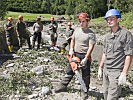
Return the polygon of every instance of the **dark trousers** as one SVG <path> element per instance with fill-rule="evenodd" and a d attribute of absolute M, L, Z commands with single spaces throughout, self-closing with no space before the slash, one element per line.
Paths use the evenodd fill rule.
<path fill-rule="evenodd" d="M 37 48 L 40 48 L 41 38 L 41 34 L 43 33 L 39 32 L 34 32 L 33 37 L 33 49 L 35 45 L 35 41 L 37 40 Z"/>
<path fill-rule="evenodd" d="M 31 48 L 30 38 L 29 35 L 25 34 L 26 35 L 19 35 L 19 44 L 21 48 L 23 44 L 23 39 L 26 39 L 27 41 L 28 47 Z"/>
<path fill-rule="evenodd" d="M 81 68 L 82 73 L 82 77 L 86 85 L 87 89 L 89 89 L 90 79 L 90 68 L 91 62 L 89 61 L 87 61 L 86 65 Z M 61 82 L 63 85 L 67 86 L 75 74 L 72 69 L 70 65 L 69 63 L 69 65 L 66 72 L 67 74 L 63 79 Z M 75 56 L 80 58 L 81 61 L 85 56 L 85 54 L 76 53 Z"/>
<path fill-rule="evenodd" d="M 14 38 L 12 33 L 6 32 L 6 39 L 7 45 L 13 45 L 13 38 Z"/>
<path fill-rule="evenodd" d="M 71 39 L 70 39 L 68 40 L 64 43 L 63 43 L 62 47 L 64 50 L 67 45 L 69 45 L 70 47 Z"/>

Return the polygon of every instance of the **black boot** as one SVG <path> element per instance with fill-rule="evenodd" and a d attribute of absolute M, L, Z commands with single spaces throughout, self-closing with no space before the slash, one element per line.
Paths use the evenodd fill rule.
<path fill-rule="evenodd" d="M 38 43 L 37 48 L 38 51 L 40 49 L 40 45 Z"/>
<path fill-rule="evenodd" d="M 55 91 L 54 89 L 55 93 L 63 92 L 67 91 L 67 86 L 64 85 L 60 83 L 55 89 Z"/>
<path fill-rule="evenodd" d="M 28 38 L 27 41 L 29 49 L 32 49 L 32 47 L 30 42 L 30 38 Z"/>
<path fill-rule="evenodd" d="M 27 46 L 29 47 L 29 50 L 33 48 L 32 47 L 31 45 Z"/>
<path fill-rule="evenodd" d="M 63 92 L 67 90 L 67 87 L 73 76 L 71 75 L 66 75 L 62 80 L 59 85 L 55 88 L 55 93 Z"/>

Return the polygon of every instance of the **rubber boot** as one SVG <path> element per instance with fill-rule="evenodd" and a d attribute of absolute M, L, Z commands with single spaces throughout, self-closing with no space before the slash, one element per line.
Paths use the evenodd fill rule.
<path fill-rule="evenodd" d="M 37 45 L 37 50 L 41 49 L 40 48 L 40 44 Z"/>
<path fill-rule="evenodd" d="M 10 53 L 11 52 L 13 51 L 13 45 L 9 45 L 8 48 Z"/>
<path fill-rule="evenodd" d="M 107 100 L 107 97 L 108 93 L 106 92 L 107 93 L 103 93 L 104 99 L 105 100 Z"/>
<path fill-rule="evenodd" d="M 87 91 L 88 92 L 84 92 L 82 89 L 81 92 L 82 96 L 81 94 L 83 100 L 87 100 L 88 98 L 88 94 L 90 81 L 90 75 L 89 75 L 85 77 L 82 77 L 86 85 Z"/>
<path fill-rule="evenodd" d="M 63 92 L 67 90 L 67 87 L 73 76 L 71 75 L 66 75 L 62 80 L 59 85 L 55 88 L 55 93 Z"/>
<path fill-rule="evenodd" d="M 10 53 L 11 52 L 13 51 L 13 45 L 9 45 L 8 48 Z"/>
<path fill-rule="evenodd" d="M 32 49 L 31 42 L 30 44 L 30 39 L 29 37 L 27 41 L 29 49 Z"/>
<path fill-rule="evenodd" d="M 66 48 L 62 48 L 61 50 L 61 54 L 64 54 L 66 50 L 64 49 Z"/>

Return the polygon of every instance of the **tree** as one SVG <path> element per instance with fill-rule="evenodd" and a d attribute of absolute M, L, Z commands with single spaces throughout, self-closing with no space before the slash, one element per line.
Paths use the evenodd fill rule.
<path fill-rule="evenodd" d="M 68 15 L 74 14 L 75 10 L 75 6 L 76 6 L 75 0 L 68 0 L 68 5 L 66 9 L 66 12 L 64 12 Z"/>
<path fill-rule="evenodd" d="M 115 7 L 114 8 L 118 9 L 122 12 L 127 12 L 132 11 L 133 7 L 133 1 L 131 0 L 113 0 L 113 4 L 111 4 Z"/>
<path fill-rule="evenodd" d="M 36 13 L 48 13 L 60 15 L 63 14 L 71 15 L 75 15 L 81 12 L 86 12 L 91 15 L 92 19 L 93 18 L 104 16 L 107 10 L 112 8 L 116 8 L 122 12 L 127 12 L 132 11 L 133 7 L 133 0 L 0 0 L 0 2 L 4 2 L 7 1 L 8 3 L 8 10 L 11 11 L 27 12 Z M 6 4 L 7 3 L 0 3 L 1 10 L 6 10 L 5 7 L 7 6 L 2 6 Z M 4 12 L 0 12 L 1 15 L 6 15 L 2 13 L 7 11 L 2 11 Z"/>
<path fill-rule="evenodd" d="M 3 19 L 7 12 L 7 5 L 6 0 L 0 0 L 0 19 Z"/>
<path fill-rule="evenodd" d="M 64 2 L 65 4 L 64 0 L 56 0 L 54 6 L 53 10 L 55 11 L 56 15 L 65 14 L 65 7 Z"/>

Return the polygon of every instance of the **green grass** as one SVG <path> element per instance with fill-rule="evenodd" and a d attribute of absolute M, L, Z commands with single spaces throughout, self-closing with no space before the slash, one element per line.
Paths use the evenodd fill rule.
<path fill-rule="evenodd" d="M 91 23 L 98 24 L 105 23 L 106 22 L 103 17 L 98 17 L 100 18 L 93 19 L 92 18 Z"/>
<path fill-rule="evenodd" d="M 14 18 L 15 19 L 17 19 L 19 15 L 23 15 L 24 16 L 24 20 L 35 20 L 37 16 L 42 16 L 43 17 L 42 20 L 45 19 L 51 19 L 49 18 L 53 15 L 49 14 L 38 14 L 28 13 L 14 12 L 8 11 L 8 12 L 5 18 L 8 18 L 10 16 Z"/>
<path fill-rule="evenodd" d="M 9 18 L 7 17 L 11 16 L 15 19 L 17 19 L 19 15 L 23 15 L 24 16 L 24 20 L 36 20 L 34 19 L 38 16 L 42 16 L 43 17 L 42 20 L 49 19 L 51 19 L 49 18 L 53 15 L 49 14 L 38 14 L 28 13 L 14 12 L 9 11 L 6 16 L 5 18 Z M 133 27 L 133 19 L 132 15 L 133 17 L 133 12 L 129 12 L 129 13 L 122 14 L 122 22 L 121 20 L 120 25 L 127 28 L 128 29 L 132 29 Z M 106 21 L 105 21 L 103 17 L 98 17 L 100 18 L 92 19 L 91 22 L 94 26 L 96 25 L 100 27 L 104 27 L 103 28 L 107 27 Z M 57 17 L 56 15 L 55 17 Z"/>
<path fill-rule="evenodd" d="M 133 12 L 129 12 L 129 13 L 122 14 L 122 18 L 120 24 L 122 26 L 128 29 L 132 29 L 133 27 L 133 19 L 132 15 L 133 17 Z M 100 18 L 92 19 L 91 22 L 92 24 L 100 26 L 98 25 L 101 25 L 103 27 L 104 26 L 105 28 L 105 24 L 107 27 L 107 24 L 103 17 L 98 17 Z"/>
<path fill-rule="evenodd" d="M 129 29 L 132 29 L 133 27 L 133 12 L 129 12 L 129 13 L 122 14 L 122 21 L 120 23 L 121 25 Z"/>

